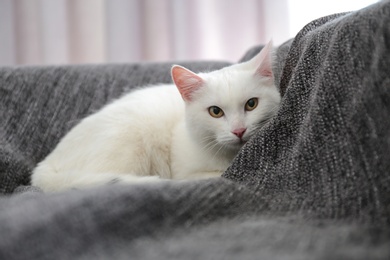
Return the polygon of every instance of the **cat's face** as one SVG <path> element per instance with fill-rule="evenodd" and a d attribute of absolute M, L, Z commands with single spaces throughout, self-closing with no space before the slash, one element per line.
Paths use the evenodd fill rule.
<path fill-rule="evenodd" d="M 215 150 L 220 152 L 227 150 L 235 152 L 260 128 L 276 113 L 280 100 L 280 95 L 274 84 L 273 76 L 271 68 L 270 53 L 271 46 L 267 45 L 260 54 L 247 63 L 239 64 L 228 67 L 221 70 L 205 74 L 196 74 L 181 67 L 175 66 L 172 70 L 172 76 L 186 104 L 186 122 L 188 129 L 198 143 L 206 149 Z"/>

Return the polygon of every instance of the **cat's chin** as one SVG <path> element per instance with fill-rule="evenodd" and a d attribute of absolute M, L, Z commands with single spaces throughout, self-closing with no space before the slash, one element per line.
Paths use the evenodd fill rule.
<path fill-rule="evenodd" d="M 231 151 L 231 152 L 236 153 L 238 152 L 247 141 L 248 140 L 238 140 L 236 141 L 227 143 L 226 145 L 225 143 L 225 147 Z"/>

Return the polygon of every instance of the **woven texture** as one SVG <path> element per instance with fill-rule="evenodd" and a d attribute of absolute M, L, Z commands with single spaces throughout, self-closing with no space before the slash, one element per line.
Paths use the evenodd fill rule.
<path fill-rule="evenodd" d="M 246 144 L 221 178 L 198 181 L 168 181 L 145 184 L 124 185 L 114 184 L 87 190 L 74 190 L 58 193 L 41 193 L 38 188 L 29 186 L 29 176 L 35 164 L 51 151 L 63 135 L 82 118 L 98 109 L 124 92 L 137 86 L 170 81 L 169 73 L 170 64 L 124 64 L 120 65 L 0 68 L 0 192 L 4 194 L 0 199 L 0 234 L 7 234 L 0 237 L 0 259 L 363 259 L 390 259 L 390 73 L 390 1 L 383 1 L 365 9 L 355 12 L 324 17 L 309 24 L 292 40 L 278 48 L 274 68 L 277 84 L 283 96 L 280 110 L 273 120 Z M 204 62 L 181 64 L 195 71 L 221 68 L 229 63 Z M 254 55 L 260 48 L 249 50 L 243 61 Z"/>
<path fill-rule="evenodd" d="M 309 210 L 323 217 L 342 217 L 353 216 L 374 221 L 384 221 L 389 223 L 390 206 L 390 156 L 390 80 L 389 76 L 390 60 L 390 30 L 386 23 L 390 22 L 388 3 L 382 7 L 370 8 L 354 13 L 329 16 L 312 22 L 301 31 L 292 44 L 285 62 L 280 79 L 280 88 L 283 98 L 281 109 L 273 122 L 256 136 L 242 151 L 224 176 L 254 186 L 266 195 L 275 198 L 284 198 L 272 206 L 279 210 L 294 209 Z"/>

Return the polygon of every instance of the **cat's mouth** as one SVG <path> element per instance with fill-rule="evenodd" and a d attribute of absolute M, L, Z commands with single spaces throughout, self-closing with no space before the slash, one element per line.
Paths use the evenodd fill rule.
<path fill-rule="evenodd" d="M 236 151 L 238 151 L 244 145 L 248 142 L 249 138 L 249 136 L 245 136 L 244 138 L 239 138 L 230 136 L 230 137 L 223 140 L 219 140 L 219 142 L 218 143 L 229 150 Z"/>
<path fill-rule="evenodd" d="M 246 139 L 240 138 L 235 139 L 237 140 L 236 143 L 240 145 L 242 145 L 246 143 L 248 141 Z"/>
<path fill-rule="evenodd" d="M 229 147 L 230 146 L 235 149 L 240 149 L 243 145 L 247 143 L 248 140 L 246 139 L 242 139 L 238 138 L 234 140 L 233 140 L 229 143 Z"/>

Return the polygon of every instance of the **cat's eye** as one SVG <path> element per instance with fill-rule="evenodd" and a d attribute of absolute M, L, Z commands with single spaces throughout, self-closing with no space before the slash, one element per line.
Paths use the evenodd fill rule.
<path fill-rule="evenodd" d="M 210 115 L 215 118 L 219 118 L 223 116 L 224 114 L 223 110 L 220 108 L 216 106 L 210 106 L 208 110 Z"/>
<path fill-rule="evenodd" d="M 247 111 L 251 111 L 255 109 L 257 107 L 258 103 L 258 98 L 252 98 L 248 100 L 245 105 L 245 110 Z"/>

